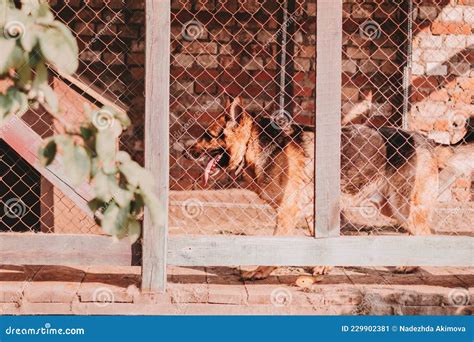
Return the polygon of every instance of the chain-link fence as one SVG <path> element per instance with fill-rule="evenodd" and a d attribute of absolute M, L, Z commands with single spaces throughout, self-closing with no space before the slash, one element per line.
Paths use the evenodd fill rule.
<path fill-rule="evenodd" d="M 210 136 L 213 130 L 220 131 L 228 120 L 231 100 L 241 96 L 246 115 L 253 118 L 252 134 L 259 130 L 264 134 L 271 134 L 266 137 L 270 150 L 276 144 L 296 144 L 296 135 L 286 137 L 285 126 L 295 123 L 314 125 L 315 73 L 316 6 L 314 1 L 206 1 L 172 1 L 172 13 L 171 118 L 171 187 L 172 191 L 171 204 L 171 230 L 187 233 L 229 233 L 250 234 L 271 232 L 275 225 L 276 214 L 275 209 L 284 190 L 283 184 L 266 197 L 266 201 L 259 199 L 255 193 L 262 193 L 265 185 L 260 182 L 265 178 L 273 176 L 285 178 L 287 171 L 276 153 L 267 157 L 266 163 L 277 167 L 259 172 L 260 181 L 250 181 L 245 175 L 252 172 L 252 166 L 243 161 L 239 170 L 223 167 L 210 166 L 218 150 L 213 150 L 211 144 L 223 142 Z M 201 140 L 203 152 L 198 163 L 184 153 L 195 140 Z M 256 146 L 249 146 L 258 154 L 257 158 L 263 158 L 268 151 Z M 234 142 L 235 146 L 248 143 L 248 136 Z M 311 186 L 311 179 L 306 179 L 301 186 Z M 305 162 L 313 165 L 313 154 Z M 252 141 L 263 137 L 252 137 Z M 225 163 L 222 155 L 220 163 Z M 302 228 L 307 225 L 302 221 Z"/>
<path fill-rule="evenodd" d="M 383 126 L 403 128 L 434 140 L 439 146 L 428 147 L 415 140 L 396 141 L 397 131 L 383 132 L 388 143 L 387 155 L 390 149 L 414 172 L 420 172 L 419 162 L 406 154 L 412 149 L 418 154 L 427 148 L 436 160 L 437 166 L 426 174 L 419 174 L 417 179 L 405 169 L 398 169 L 394 175 L 389 175 L 388 183 L 396 183 L 395 178 L 400 178 L 405 182 L 415 184 L 419 181 L 429 187 L 431 178 L 439 171 L 439 183 L 427 196 L 433 198 L 421 204 L 430 207 L 430 228 L 439 233 L 454 234 L 473 231 L 472 217 L 474 213 L 472 181 L 474 147 L 469 142 L 474 114 L 473 63 L 474 38 L 472 31 L 474 20 L 474 9 L 471 3 L 463 1 L 386 1 L 382 2 L 360 1 L 346 1 L 344 5 L 343 89 L 343 125 L 360 124 L 378 129 Z M 416 211 L 419 199 L 414 198 L 418 193 L 407 193 L 391 184 L 383 197 L 366 198 L 358 205 L 348 204 L 345 217 L 349 219 L 359 216 L 359 230 L 365 226 L 372 232 L 374 224 L 393 227 L 394 223 L 379 213 L 394 204 L 383 202 L 388 196 L 389 201 L 399 201 L 397 212 L 390 216 L 401 216 L 402 227 L 412 218 L 408 210 Z M 358 155 L 345 155 L 342 162 L 354 163 Z"/>
<path fill-rule="evenodd" d="M 473 5 L 462 1 L 343 1 L 342 126 L 364 125 L 383 140 L 355 146 L 352 140 L 343 140 L 343 157 L 343 173 L 350 166 L 371 169 L 374 174 L 358 184 L 354 178 L 342 176 L 344 182 L 360 191 L 371 183 L 391 187 L 392 191 L 374 191 L 363 198 L 343 195 L 345 225 L 343 230 L 345 234 L 402 233 L 415 212 L 424 212 L 420 206 L 428 206 L 429 226 L 436 232 L 452 234 L 472 232 L 472 165 L 468 164 L 474 148 L 469 143 L 470 118 L 473 114 L 473 50 Z M 252 234 L 271 233 L 277 223 L 277 211 L 287 188 L 283 183 L 298 176 L 286 167 L 281 167 L 277 154 L 263 149 L 248 153 L 271 153 L 263 159 L 281 169 L 277 172 L 269 167 L 260 172 L 248 159 L 239 175 L 223 165 L 222 145 L 243 143 L 248 152 L 253 138 L 239 137 L 242 141 L 230 141 L 222 138 L 222 127 L 227 127 L 229 107 L 225 102 L 227 98 L 242 97 L 245 111 L 253 114 L 256 131 L 277 149 L 299 143 L 291 135 L 283 142 L 278 135 L 271 136 L 262 117 L 313 126 L 315 109 L 316 1 L 172 1 L 171 130 L 171 190 L 171 232 Z M 401 158 L 405 163 L 393 175 L 385 170 L 387 165 L 375 165 L 374 159 L 361 157 L 368 152 L 390 157 L 391 149 L 395 158 Z M 419 162 L 423 158 L 409 159 L 409 153 L 423 154 L 426 148 L 436 166 L 428 175 Z M 428 183 L 440 172 L 436 195 L 419 190 L 418 183 Z M 279 178 L 281 187 L 268 198 L 266 191 L 269 179 Z M 201 151 L 198 162 L 185 154 L 197 140 Z M 406 138 L 396 130 L 381 127 L 397 128 L 415 132 L 421 137 Z M 308 220 L 300 219 L 296 233 L 304 234 Z M 424 146 L 422 136 L 432 139 L 438 146 Z M 419 204 L 417 197 L 437 197 Z M 313 155 L 308 153 L 305 160 L 312 163 Z M 410 189 L 393 188 L 397 183 Z M 293 194 L 299 194 L 299 188 L 294 188 Z M 398 135 L 406 142 L 397 141 Z M 390 207 L 392 201 L 400 203 Z"/>
<path fill-rule="evenodd" d="M 301 146 L 301 137 L 287 123 L 314 126 L 316 69 L 316 1 L 281 0 L 277 1 L 172 1 L 171 30 L 171 69 L 170 186 L 170 227 L 172 233 L 271 234 L 276 224 L 278 208 L 288 181 L 299 180 L 298 172 L 293 173 L 275 152 L 252 146 L 268 163 L 257 180 L 252 164 L 244 163 L 232 171 L 209 164 L 218 155 L 223 166 L 226 158 L 218 151 L 198 162 L 186 152 L 197 141 L 210 142 L 215 138 L 222 144 L 221 136 L 212 136 L 209 127 L 222 127 L 222 120 L 229 121 L 230 105 L 225 101 L 241 96 L 243 109 L 255 119 L 253 132 L 261 142 L 278 150 L 290 146 Z M 342 122 L 344 126 L 362 124 L 377 130 L 383 126 L 403 128 L 426 136 L 447 147 L 433 149 L 439 167 L 440 181 L 432 223 L 434 230 L 450 233 L 472 231 L 473 192 L 472 187 L 472 147 L 469 143 L 473 106 L 473 7 L 470 1 L 374 1 L 343 1 Z M 131 116 L 133 125 L 122 137 L 121 146 L 143 164 L 144 63 L 145 1 L 49 1 L 58 18 L 70 27 L 78 39 L 80 51 L 80 67 L 74 78 L 55 73 L 51 81 L 58 94 L 65 119 L 72 123 L 80 121 L 84 102 L 92 106 L 110 102 Z M 86 233 L 101 232 L 95 223 L 58 189 L 38 174 L 9 147 L 2 144 L 2 169 L 6 170 L 0 181 L 3 203 L 23 203 L 29 216 L 11 223 L 2 215 L 2 230 Z M 382 233 L 381 226 L 400 234 L 399 223 L 383 216 L 383 204 L 375 196 L 366 203 L 343 201 L 346 233 Z M 31 111 L 23 118 L 40 136 L 45 137 L 60 129 L 46 114 Z M 255 194 L 266 189 L 268 180 L 280 177 L 280 186 L 264 201 Z M 303 217 L 296 223 L 296 234 L 306 234 L 311 219 Z M 298 188 L 311 189 L 313 179 L 304 177 Z M 306 151 L 302 169 L 313 162 L 313 153 Z M 249 140 L 241 136 L 236 144 Z M 413 198 L 405 196 L 407 206 Z"/>
<path fill-rule="evenodd" d="M 49 2 L 57 19 L 65 23 L 73 32 L 79 45 L 80 61 L 79 69 L 73 77 L 61 74 L 58 70 L 51 69 L 51 84 L 59 99 L 61 115 L 68 124 L 73 125 L 84 119 L 84 105 L 95 107 L 105 105 L 113 105 L 119 110 L 125 111 L 132 118 L 133 126 L 122 135 L 121 147 L 131 154 L 134 159 L 143 164 L 143 145 L 145 34 L 145 1 L 85 1 L 73 0 L 59 1 L 53 0 Z M 38 231 L 52 233 L 103 233 L 92 217 L 86 213 L 57 187 L 41 176 L 9 146 L 2 142 L 1 154 L 2 162 L 1 192 L 4 209 L 2 213 L 2 231 Z M 52 117 L 40 110 L 30 110 L 22 118 L 36 134 L 43 138 L 62 132 L 63 124 L 54 121 Z"/>

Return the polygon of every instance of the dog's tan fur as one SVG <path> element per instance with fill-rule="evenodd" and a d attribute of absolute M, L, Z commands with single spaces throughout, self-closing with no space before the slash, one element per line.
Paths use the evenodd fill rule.
<path fill-rule="evenodd" d="M 220 166 L 232 173 L 244 166 L 246 177 L 250 177 L 256 193 L 277 210 L 277 224 L 273 235 L 291 235 L 299 218 L 305 218 L 312 235 L 314 219 L 314 155 L 315 135 L 312 129 L 292 124 L 284 127 L 275 127 L 275 123 L 268 119 L 256 118 L 245 111 L 238 97 L 232 104 L 228 103 L 226 113 L 207 129 L 206 137 L 199 140 L 191 148 L 191 154 L 197 157 L 207 154 L 226 153 L 226 159 Z M 358 201 L 369 201 L 385 215 L 393 218 L 411 234 L 420 235 L 430 234 L 429 220 L 438 187 L 438 167 L 432 144 L 422 136 L 392 128 L 376 129 L 360 125 L 349 125 L 342 129 L 341 188 L 342 193 L 352 196 Z M 247 279 L 259 279 L 267 277 L 276 267 L 260 267 L 243 275 Z M 327 273 L 327 267 L 314 268 L 316 273 Z"/>

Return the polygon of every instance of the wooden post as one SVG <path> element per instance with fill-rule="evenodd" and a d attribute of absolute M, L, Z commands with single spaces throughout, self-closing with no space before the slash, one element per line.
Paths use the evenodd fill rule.
<path fill-rule="evenodd" d="M 339 236 L 340 232 L 340 175 L 341 97 L 341 71 L 342 49 L 342 0 L 317 0 L 317 71 L 316 76 L 317 80 L 316 87 L 316 142 L 315 157 L 316 169 L 315 194 L 316 198 L 315 213 L 315 236 L 319 238 L 331 236 Z"/>
<path fill-rule="evenodd" d="M 145 214 L 143 233 L 142 290 L 164 292 L 166 284 L 166 268 L 168 217 L 169 171 L 169 112 L 170 34 L 170 0 L 146 0 L 146 86 L 145 101 L 146 105 L 145 112 L 145 165 L 154 175 L 159 203 L 160 218 L 156 225 L 152 224 L 149 213 Z"/>

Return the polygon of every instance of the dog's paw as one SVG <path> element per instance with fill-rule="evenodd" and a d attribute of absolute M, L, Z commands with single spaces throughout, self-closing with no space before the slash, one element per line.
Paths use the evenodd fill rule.
<path fill-rule="evenodd" d="M 313 268 L 312 273 L 315 276 L 320 275 L 324 275 L 329 273 L 332 268 L 331 266 L 318 266 Z"/>
<path fill-rule="evenodd" d="M 263 279 L 267 278 L 270 274 L 275 268 L 273 267 L 258 267 L 258 268 L 254 270 L 248 271 L 242 273 L 241 278 L 244 280 L 256 280 Z"/>
<path fill-rule="evenodd" d="M 419 267 L 417 266 L 400 266 L 395 268 L 394 273 L 401 274 L 406 274 L 413 273 L 417 271 L 418 271 Z"/>

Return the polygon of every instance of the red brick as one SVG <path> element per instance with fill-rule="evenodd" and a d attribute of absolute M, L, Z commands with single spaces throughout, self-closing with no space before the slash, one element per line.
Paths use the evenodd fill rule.
<path fill-rule="evenodd" d="M 467 35 L 471 34 L 471 28 L 469 24 L 459 23 L 457 23 L 433 22 L 431 26 L 431 30 L 433 34 L 437 35 L 442 34 L 452 34 Z"/>

